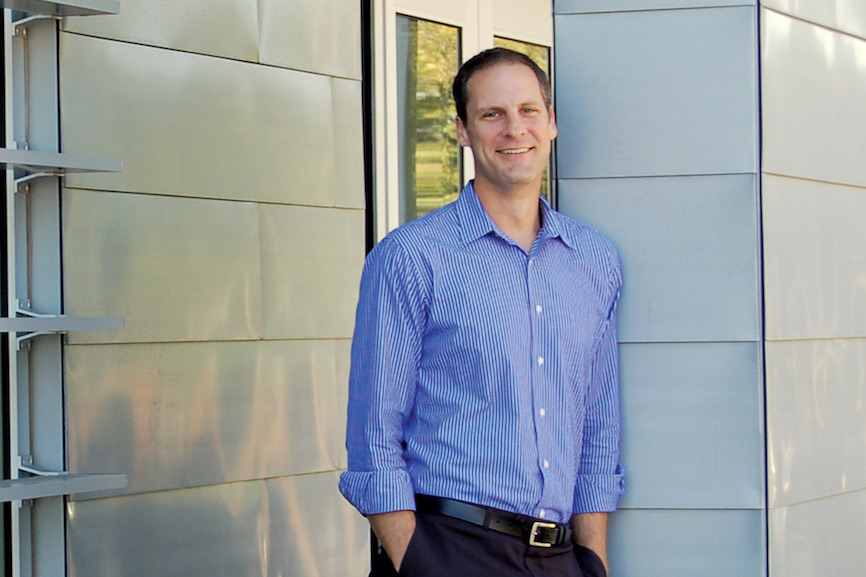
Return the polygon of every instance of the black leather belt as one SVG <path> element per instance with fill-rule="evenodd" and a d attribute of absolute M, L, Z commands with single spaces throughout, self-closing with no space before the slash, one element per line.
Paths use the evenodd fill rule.
<path fill-rule="evenodd" d="M 418 513 L 442 515 L 462 520 L 495 531 L 520 538 L 531 546 L 542 547 L 560 546 L 571 542 L 572 530 L 566 525 L 549 522 L 455 500 L 445 498 L 416 494 L 416 507 Z"/>

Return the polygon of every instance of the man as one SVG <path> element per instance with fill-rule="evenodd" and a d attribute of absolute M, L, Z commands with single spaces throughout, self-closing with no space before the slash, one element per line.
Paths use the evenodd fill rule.
<path fill-rule="evenodd" d="M 369 520 L 385 551 L 375 561 L 372 575 L 439 576 L 558 576 L 606 575 L 607 512 L 614 510 L 623 489 L 619 452 L 618 371 L 615 312 L 621 284 L 619 259 L 611 243 L 597 232 L 552 210 L 540 195 L 543 174 L 557 130 L 547 77 L 530 58 L 498 47 L 475 56 L 462 67 L 453 83 L 459 143 L 473 150 L 476 176 L 457 201 L 391 232 L 369 255 L 363 274 L 352 351 L 348 432 L 349 470 L 341 476 L 340 490 Z"/>

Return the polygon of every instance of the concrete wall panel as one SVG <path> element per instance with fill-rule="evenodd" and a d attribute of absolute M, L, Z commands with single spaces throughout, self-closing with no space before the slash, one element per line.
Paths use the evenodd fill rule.
<path fill-rule="evenodd" d="M 566 180 L 559 183 L 560 208 L 566 213 L 599 229 L 613 238 L 621 254 L 625 284 L 620 312 L 620 338 L 622 342 L 757 341 L 759 337 L 756 184 L 752 175 L 698 177 Z"/>
<path fill-rule="evenodd" d="M 257 213 L 255 204 L 244 203 L 85 191 L 65 189 L 63 213 L 66 313 L 71 316 L 117 316 L 125 319 L 124 330 L 79 332 L 69 336 L 71 342 L 156 342 L 247 339 L 260 338 L 262 329 L 261 271 Z"/>
<path fill-rule="evenodd" d="M 557 68 L 558 168 L 560 178 L 748 173 L 757 171 L 757 67 L 756 13 L 752 6 L 710 9 L 588 14 L 557 18 L 556 33 L 557 52 L 574 54 L 564 63 L 561 57 Z"/>

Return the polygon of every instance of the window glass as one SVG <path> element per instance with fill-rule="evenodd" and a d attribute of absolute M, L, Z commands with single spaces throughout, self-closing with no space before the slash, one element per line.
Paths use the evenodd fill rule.
<path fill-rule="evenodd" d="M 546 72 L 549 78 L 551 73 L 550 62 L 550 51 L 548 47 L 510 39 L 499 37 L 494 37 L 494 46 L 507 48 L 526 55 L 533 59 L 540 68 Z M 548 161 L 548 165 L 544 172 L 541 191 L 548 200 L 552 201 L 552 184 L 549 175 L 551 171 L 551 163 Z"/>
<path fill-rule="evenodd" d="M 455 121 L 456 111 L 451 92 L 451 83 L 458 70 L 460 35 L 459 28 L 402 15 L 397 15 L 397 64 L 400 204 L 400 222 L 404 223 L 438 208 L 456 199 L 460 192 L 461 168 Z"/>

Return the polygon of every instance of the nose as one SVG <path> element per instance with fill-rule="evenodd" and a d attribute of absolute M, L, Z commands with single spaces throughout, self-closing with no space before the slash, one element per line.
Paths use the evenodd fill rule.
<path fill-rule="evenodd" d="M 506 131 L 506 135 L 514 137 L 515 136 L 519 136 L 525 133 L 526 129 L 524 119 L 516 112 L 510 112 L 507 117 Z"/>

